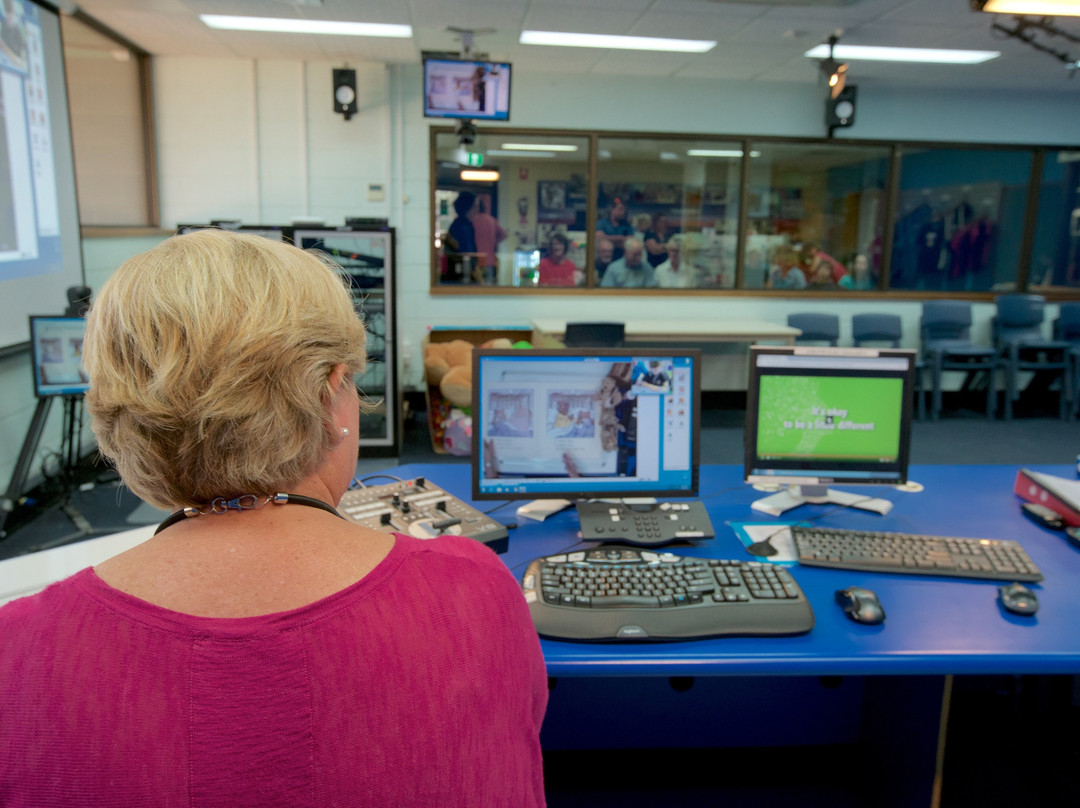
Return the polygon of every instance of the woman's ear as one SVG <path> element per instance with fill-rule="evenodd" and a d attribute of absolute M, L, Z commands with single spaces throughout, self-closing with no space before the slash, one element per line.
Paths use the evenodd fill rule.
<path fill-rule="evenodd" d="M 332 369 L 327 382 L 329 396 L 334 396 L 344 387 L 345 381 L 348 377 L 348 367 L 343 363 L 337 363 Z"/>

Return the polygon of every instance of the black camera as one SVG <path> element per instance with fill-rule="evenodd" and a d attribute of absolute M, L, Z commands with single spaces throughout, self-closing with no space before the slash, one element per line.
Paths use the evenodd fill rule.
<path fill-rule="evenodd" d="M 458 138 L 460 145 L 464 146 L 471 145 L 475 142 L 477 135 L 477 131 L 473 121 L 466 119 L 462 119 L 458 123 L 455 129 L 455 134 Z"/>

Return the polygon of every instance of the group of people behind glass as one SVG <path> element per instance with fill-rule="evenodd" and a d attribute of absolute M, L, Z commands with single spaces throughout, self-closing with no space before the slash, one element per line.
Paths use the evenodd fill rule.
<path fill-rule="evenodd" d="M 628 221 L 627 208 L 620 198 L 615 198 L 606 216 L 597 223 L 595 268 L 600 288 L 689 288 L 697 286 L 692 268 L 681 263 L 682 246 L 679 235 L 673 235 L 666 214 L 659 214 L 654 217 L 642 212 Z M 551 237 L 546 256 L 540 261 L 538 282 L 539 286 L 581 286 L 585 273 L 565 257 L 568 244 L 565 236 L 557 232 Z"/>
<path fill-rule="evenodd" d="M 818 244 L 808 243 L 800 247 L 788 246 L 777 248 L 773 253 L 765 284 L 766 288 L 794 290 L 870 290 L 876 285 L 871 275 L 868 259 L 864 254 L 856 255 L 852 261 L 850 270 L 840 261 L 822 251 Z"/>

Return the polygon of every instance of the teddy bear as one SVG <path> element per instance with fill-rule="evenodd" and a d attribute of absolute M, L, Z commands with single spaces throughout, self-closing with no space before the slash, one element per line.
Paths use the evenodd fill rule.
<path fill-rule="evenodd" d="M 471 407 L 472 387 L 472 358 L 473 344 L 462 339 L 442 343 L 430 342 L 426 345 L 424 359 L 426 381 L 429 386 L 438 387 L 443 398 L 453 406 L 466 411 Z M 515 347 L 508 338 L 497 338 L 482 343 L 480 347 L 491 348 L 508 348 Z"/>
<path fill-rule="evenodd" d="M 439 395 L 435 395 L 433 389 L 429 402 L 433 410 L 429 417 L 434 443 L 455 455 L 467 455 L 471 453 L 472 358 L 473 344 L 464 340 L 455 340 L 447 342 L 429 342 L 425 347 L 424 356 L 425 376 L 428 388 L 437 388 Z M 514 344 L 507 338 L 497 338 L 482 343 L 481 347 L 501 348 L 524 347 L 522 343 Z"/>

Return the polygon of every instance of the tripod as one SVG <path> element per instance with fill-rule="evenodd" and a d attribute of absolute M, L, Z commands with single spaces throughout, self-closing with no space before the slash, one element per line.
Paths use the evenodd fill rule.
<path fill-rule="evenodd" d="M 34 456 L 38 448 L 55 396 L 46 396 L 39 399 L 16 463 L 8 489 L 0 503 L 0 540 L 6 535 L 3 530 L 7 518 L 14 510 L 24 490 Z M 62 396 L 65 409 L 60 456 L 62 460 L 64 476 L 71 479 L 78 465 L 79 459 L 82 394 Z M 86 518 L 71 501 L 69 489 L 61 508 L 78 530 L 72 533 L 38 546 L 36 550 L 48 549 L 111 532 L 95 530 Z"/>

